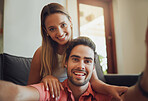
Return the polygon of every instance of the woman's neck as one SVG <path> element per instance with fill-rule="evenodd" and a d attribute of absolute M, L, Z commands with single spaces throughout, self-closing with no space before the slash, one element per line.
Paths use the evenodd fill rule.
<path fill-rule="evenodd" d="M 58 45 L 57 52 L 58 54 L 62 55 L 63 54 L 66 47 L 66 45 Z"/>

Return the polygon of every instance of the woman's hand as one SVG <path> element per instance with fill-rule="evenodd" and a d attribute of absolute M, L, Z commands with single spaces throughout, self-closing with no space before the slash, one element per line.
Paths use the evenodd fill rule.
<path fill-rule="evenodd" d="M 128 89 L 128 87 L 122 86 L 117 86 L 109 85 L 97 79 L 95 79 L 95 81 L 94 79 L 92 83 L 91 81 L 91 83 L 93 90 L 94 90 L 98 93 L 102 93 L 108 95 L 110 95 L 112 97 L 112 101 L 122 101 L 121 95 L 125 93 Z"/>
<path fill-rule="evenodd" d="M 51 75 L 47 75 L 49 76 L 44 77 L 41 82 L 43 82 L 44 85 L 46 90 L 48 91 L 49 90 L 52 97 L 53 98 L 58 99 L 60 95 L 60 91 L 61 89 L 64 90 L 63 86 L 62 85 L 57 78 Z"/>
<path fill-rule="evenodd" d="M 128 87 L 119 86 L 115 86 L 107 85 L 109 86 L 105 89 L 108 89 L 108 95 L 111 95 L 112 97 L 112 101 L 122 101 L 121 95 L 123 95 L 128 89 Z"/>

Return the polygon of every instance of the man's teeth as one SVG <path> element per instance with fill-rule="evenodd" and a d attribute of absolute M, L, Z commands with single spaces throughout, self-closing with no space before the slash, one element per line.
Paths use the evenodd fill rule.
<path fill-rule="evenodd" d="M 73 74 L 83 76 L 86 74 L 84 73 L 76 72 Z"/>

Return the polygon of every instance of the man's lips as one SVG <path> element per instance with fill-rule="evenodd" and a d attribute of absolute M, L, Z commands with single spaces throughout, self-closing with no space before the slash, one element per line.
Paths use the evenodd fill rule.
<path fill-rule="evenodd" d="M 84 71 L 73 71 L 74 74 L 78 76 L 85 76 L 87 73 Z"/>

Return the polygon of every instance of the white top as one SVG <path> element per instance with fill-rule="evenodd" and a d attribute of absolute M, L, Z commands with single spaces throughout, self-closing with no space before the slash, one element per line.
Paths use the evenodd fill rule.
<path fill-rule="evenodd" d="M 59 81 L 62 82 L 66 79 L 67 79 L 67 72 L 66 68 L 62 67 L 62 63 L 63 55 L 56 54 L 58 55 L 58 68 L 53 69 L 52 74 L 54 77 L 58 78 Z"/>

